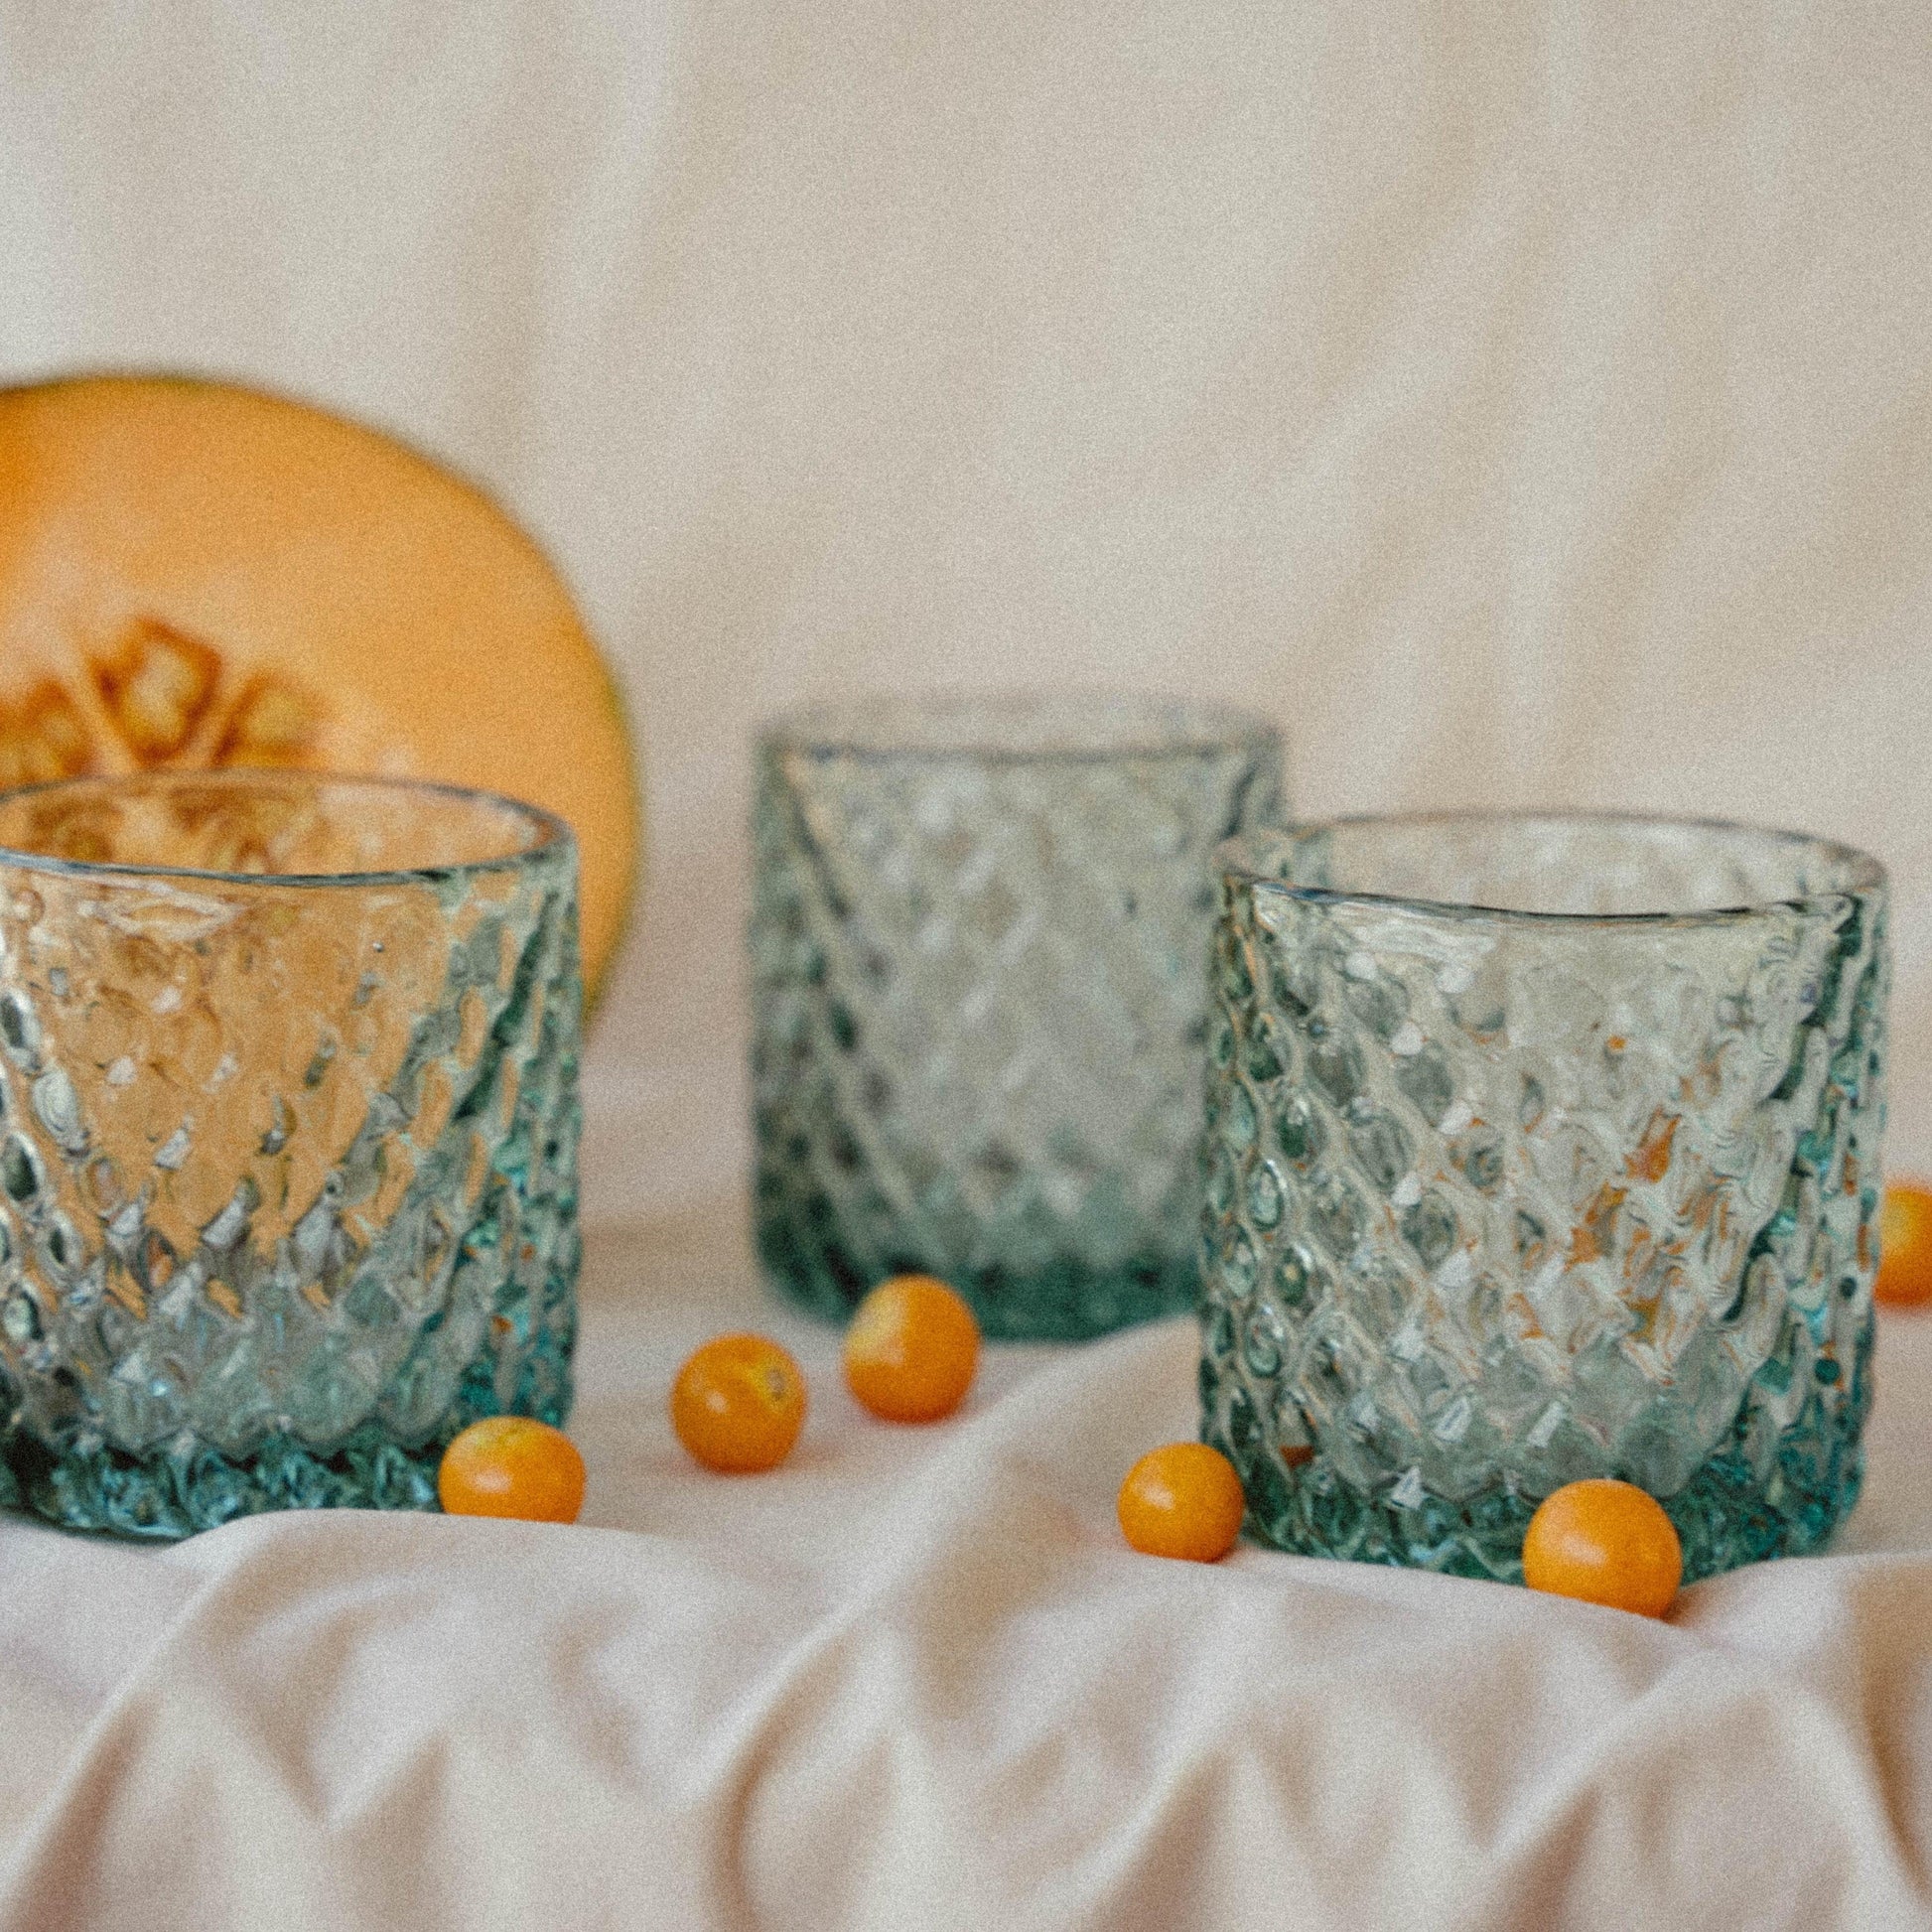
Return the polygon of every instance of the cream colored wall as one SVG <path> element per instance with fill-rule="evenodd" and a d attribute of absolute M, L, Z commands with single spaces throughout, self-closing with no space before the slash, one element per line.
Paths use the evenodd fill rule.
<path fill-rule="evenodd" d="M 654 815 L 651 888 L 592 1054 L 591 1201 L 600 1212 L 699 1193 L 743 1160 L 740 1003 L 748 735 L 756 717 L 798 696 L 1050 678 L 1207 691 L 1266 707 L 1294 733 L 1297 797 L 1309 811 L 1492 800 L 1621 804 L 1799 823 L 1872 845 L 1898 882 L 1894 1150 L 1932 1164 L 1932 15 L 1917 1 L 1714 7 L 999 4 L 936 0 L 432 5 L 0 4 L 0 377 L 109 361 L 195 366 L 272 383 L 396 427 L 492 484 L 561 556 L 636 707 Z"/>

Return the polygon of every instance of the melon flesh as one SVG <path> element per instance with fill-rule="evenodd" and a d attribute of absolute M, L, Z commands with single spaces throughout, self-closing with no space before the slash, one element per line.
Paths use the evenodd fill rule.
<path fill-rule="evenodd" d="M 225 385 L 177 378 L 95 377 L 0 391 L 0 788 L 80 773 L 250 764 L 425 777 L 505 793 L 555 810 L 577 832 L 582 864 L 582 942 L 587 990 L 595 992 L 621 934 L 638 859 L 640 806 L 621 700 L 556 572 L 531 540 L 482 492 L 389 438 L 300 404 Z"/>

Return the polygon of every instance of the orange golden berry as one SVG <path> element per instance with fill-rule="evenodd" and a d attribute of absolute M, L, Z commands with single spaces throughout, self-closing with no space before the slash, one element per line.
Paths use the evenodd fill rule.
<path fill-rule="evenodd" d="M 1932 1186 L 1906 1182 L 1888 1186 L 1883 1195 L 1879 1226 L 1880 1256 L 1874 1294 L 1878 1302 L 1895 1307 L 1919 1306 L 1932 1300 Z"/>
<path fill-rule="evenodd" d="M 1589 1479 L 1567 1484 L 1547 1497 L 1532 1517 L 1523 1546 L 1524 1581 L 1532 1588 L 1651 1616 L 1661 1616 L 1671 1607 L 1682 1578 L 1682 1551 L 1677 1531 L 1658 1501 L 1630 1483 L 1608 1479 Z"/>
<path fill-rule="evenodd" d="M 845 1336 L 843 1356 L 846 1379 L 856 1399 L 870 1412 L 886 1420 L 908 1423 L 933 1421 L 953 1413 L 964 1399 L 976 1374 L 980 1343 L 979 1324 L 970 1308 L 954 1290 L 929 1276 L 905 1275 L 882 1283 L 861 1301 Z"/>
<path fill-rule="evenodd" d="M 803 1427 L 807 1405 L 805 1378 L 791 1354 L 765 1336 L 733 1332 L 704 1343 L 681 1367 L 670 1396 L 670 1416 L 677 1438 L 693 1458 L 706 1467 L 728 1474 L 768 1470 L 785 1459 Z"/>
<path fill-rule="evenodd" d="M 1119 1490 L 1116 1513 L 1129 1546 L 1145 1554 L 1209 1563 L 1219 1560 L 1235 1545 L 1243 1520 L 1244 1496 L 1239 1478 L 1226 1456 L 1207 1445 L 1180 1441 L 1152 1449 L 1133 1465 Z"/>
<path fill-rule="evenodd" d="M 574 1523 L 583 1503 L 586 1477 L 582 1455 L 564 1433 L 533 1418 L 499 1416 L 480 1420 L 463 1430 L 446 1449 L 439 1467 L 438 1494 L 447 1513 Z"/>

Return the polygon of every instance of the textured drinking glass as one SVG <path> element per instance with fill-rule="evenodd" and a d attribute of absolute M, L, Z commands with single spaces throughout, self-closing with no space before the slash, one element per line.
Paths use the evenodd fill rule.
<path fill-rule="evenodd" d="M 509 1409 L 560 1422 L 569 1404 L 575 1282 L 578 990 L 575 845 L 559 820 L 510 801 L 434 786 L 293 775 L 185 773 L 69 782 L 0 796 L 0 1498 L 73 1527 L 169 1538 L 261 1509 L 334 1505 L 431 1507 L 440 1448 L 470 1419 Z"/>
<path fill-rule="evenodd" d="M 1539 1499 L 1578 1477 L 1620 1476 L 1658 1496 L 1680 1530 L 1688 1578 L 1821 1545 L 1857 1499 L 1868 1403 L 1887 964 L 1884 872 L 1863 854 L 1801 837 L 1728 826 L 1592 818 L 1470 817 L 1334 823 L 1236 841 L 1226 848 L 1209 1069 L 1201 1386 L 1204 1434 L 1242 1472 L 1252 1531 L 1291 1550 L 1518 1580 L 1523 1532 Z"/>
<path fill-rule="evenodd" d="M 1282 748 L 1272 727 L 1247 717 L 1168 703 L 1067 697 L 881 705 L 797 717 L 768 734 L 759 752 L 753 927 L 758 1241 L 771 1279 L 806 1306 L 839 1317 L 878 1280 L 906 1270 L 937 1274 L 960 1289 L 992 1335 L 1078 1337 L 1194 1305 L 1201 1050 L 1217 841 L 1279 813 Z"/>

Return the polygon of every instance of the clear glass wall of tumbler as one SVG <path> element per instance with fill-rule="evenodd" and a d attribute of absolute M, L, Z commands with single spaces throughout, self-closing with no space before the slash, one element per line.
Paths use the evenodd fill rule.
<path fill-rule="evenodd" d="M 1660 1497 L 1683 1537 L 1687 1577 L 1820 1546 L 1856 1501 L 1869 1385 L 1887 968 L 1884 872 L 1863 854 L 1802 837 L 1725 826 L 1579 817 L 1457 817 L 1337 823 L 1252 837 L 1226 848 L 1208 1086 L 1202 1383 L 1205 1434 L 1242 1471 L 1253 1532 L 1292 1550 L 1517 1579 L 1526 1521 L 1543 1495 L 1577 1477 L 1621 1476 Z"/>
<path fill-rule="evenodd" d="M 428 785 L 274 774 L 178 773 L 75 781 L 0 796 L 0 1498 L 73 1527 L 170 1538 L 254 1510 L 331 1505 L 433 1507 L 440 1448 L 469 1419 L 506 1410 L 564 1419 L 575 1321 L 578 988 L 575 845 L 560 821 L 509 801 Z"/>
<path fill-rule="evenodd" d="M 787 1295 L 841 1317 L 870 1286 L 897 1272 L 934 1273 L 960 1289 L 992 1335 L 1076 1338 L 1194 1305 L 1197 1150 L 1215 844 L 1222 836 L 1278 817 L 1283 766 L 1278 734 L 1255 718 L 1161 701 L 1064 697 L 868 705 L 792 717 L 769 732 L 759 748 L 753 955 L 758 1242 L 766 1271 Z"/>

